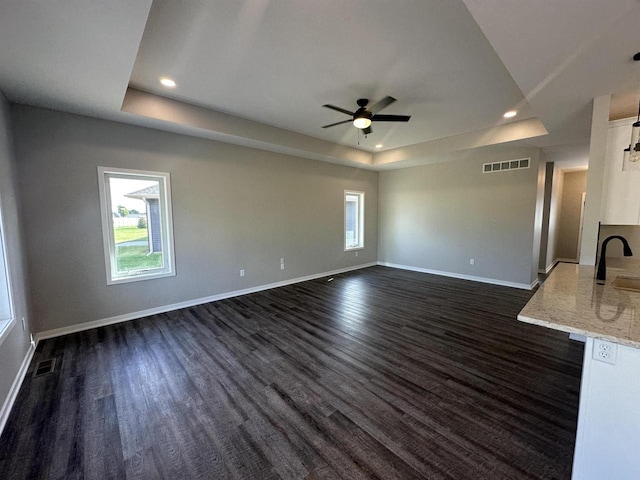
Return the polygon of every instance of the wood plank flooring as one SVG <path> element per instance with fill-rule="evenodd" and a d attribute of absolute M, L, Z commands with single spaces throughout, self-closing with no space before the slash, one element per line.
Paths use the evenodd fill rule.
<path fill-rule="evenodd" d="M 583 345 L 568 340 L 565 334 L 515 321 L 531 292 L 381 267 L 374 267 L 337 276 L 311 281 L 52 339 L 40 343 L 0 442 L 0 478 L 7 479 L 304 479 L 569 479 L 574 445 Z M 58 366 L 54 373 L 32 378 L 35 362 L 54 357 Z"/>

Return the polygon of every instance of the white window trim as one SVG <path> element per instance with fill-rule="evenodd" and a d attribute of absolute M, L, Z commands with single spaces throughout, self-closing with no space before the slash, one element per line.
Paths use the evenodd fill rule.
<path fill-rule="evenodd" d="M 343 210 L 344 219 L 343 226 L 344 224 L 343 237 L 344 251 L 348 251 L 363 250 L 365 247 L 364 223 L 365 205 L 365 191 L 345 190 L 343 200 L 344 201 Z M 358 221 L 358 229 L 360 233 L 361 242 L 361 246 L 348 247 L 346 241 L 347 222 L 346 213 L 346 205 L 347 201 L 346 198 L 348 194 L 360 196 L 359 204 Z"/>
<path fill-rule="evenodd" d="M 2 211 L 2 205 L 0 200 L 0 241 L 2 245 L 3 258 L 5 267 L 5 272 L 7 284 L 7 291 L 10 316 L 8 319 L 0 320 L 0 346 L 13 329 L 16 323 L 14 304 L 12 278 L 10 269 L 6 238 L 5 234 L 4 221 Z"/>
<path fill-rule="evenodd" d="M 175 260 L 170 177 L 169 172 L 163 172 L 103 167 L 98 166 L 98 178 L 102 223 L 103 243 L 107 285 L 114 285 L 131 282 L 167 277 L 176 275 L 175 268 Z M 163 210 L 166 214 L 166 224 L 163 229 L 163 242 L 168 251 L 165 256 L 167 266 L 160 272 L 154 272 L 150 270 L 143 271 L 139 274 L 117 277 L 115 270 L 116 266 L 115 260 L 115 247 L 112 214 L 110 203 L 110 191 L 106 185 L 107 174 L 115 174 L 136 176 L 161 177 L 164 181 L 164 200 Z"/>
<path fill-rule="evenodd" d="M 12 318 L 8 320 L 0 321 L 0 347 L 7 337 L 8 337 L 16 323 L 16 319 L 13 315 Z"/>

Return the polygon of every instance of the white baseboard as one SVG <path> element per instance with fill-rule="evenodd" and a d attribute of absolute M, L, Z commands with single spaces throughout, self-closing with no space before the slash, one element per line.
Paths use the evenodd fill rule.
<path fill-rule="evenodd" d="M 538 273 L 544 274 L 547 274 L 556 266 L 559 261 L 561 261 L 560 259 L 556 259 L 544 269 L 540 269 L 539 268 Z"/>
<path fill-rule="evenodd" d="M 287 280 L 270 284 L 253 287 L 246 289 L 234 291 L 162 306 L 144 310 L 96 320 L 45 331 L 35 334 L 36 344 L 42 340 L 113 324 L 132 320 L 148 316 L 220 300 L 293 284 L 364 268 L 367 268 L 378 264 L 375 262 L 359 265 Z"/>
<path fill-rule="evenodd" d="M 8 395 L 0 411 L 0 435 L 3 431 L 21 386 L 24 379 L 30 363 L 35 351 L 35 344 L 30 344 L 29 348 L 26 353 L 22 363 L 13 382 Z"/>
<path fill-rule="evenodd" d="M 577 264 L 579 259 L 559 258 L 556 260 L 556 262 L 571 263 Z"/>
<path fill-rule="evenodd" d="M 537 285 L 538 281 L 537 279 L 530 284 L 518 283 L 483 277 L 479 277 L 455 273 L 410 266 L 396 264 L 385 262 L 379 262 L 376 264 L 383 266 L 431 274 L 454 278 L 479 282 L 522 289 L 531 290 Z"/>
<path fill-rule="evenodd" d="M 547 269 L 540 269 L 539 268 L 538 273 L 544 274 L 548 274 L 558 263 L 567 263 L 578 264 L 578 260 L 576 259 L 560 258 L 556 258 L 550 265 L 545 268 Z"/>

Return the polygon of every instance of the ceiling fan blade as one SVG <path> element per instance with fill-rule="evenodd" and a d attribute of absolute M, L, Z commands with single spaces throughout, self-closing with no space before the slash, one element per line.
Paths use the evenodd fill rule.
<path fill-rule="evenodd" d="M 371 126 L 364 128 L 363 130 L 362 128 L 362 133 L 365 135 L 372 133 L 372 129 Z"/>
<path fill-rule="evenodd" d="M 322 128 L 327 128 L 339 125 L 348 123 L 352 123 L 352 121 L 351 119 L 343 121 L 339 122 L 338 122 L 331 124 L 323 126 Z"/>
<path fill-rule="evenodd" d="M 396 101 L 396 99 L 392 97 L 388 96 L 386 96 L 386 97 L 376 103 L 369 108 L 370 111 L 374 114 L 380 111 Z"/>
<path fill-rule="evenodd" d="M 407 122 L 410 120 L 411 116 L 401 115 L 375 115 L 370 119 L 373 121 L 396 122 Z"/>
<path fill-rule="evenodd" d="M 333 105 L 326 104 L 322 106 L 342 113 L 353 116 L 355 114 L 354 113 L 340 107 L 333 106 Z"/>

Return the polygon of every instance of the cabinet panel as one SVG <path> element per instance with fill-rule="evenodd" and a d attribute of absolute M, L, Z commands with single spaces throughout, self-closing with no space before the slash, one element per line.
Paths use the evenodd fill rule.
<path fill-rule="evenodd" d="M 640 171 L 622 172 L 623 150 L 629 145 L 631 134 L 631 125 L 635 119 L 626 119 L 618 121 L 611 122 L 608 132 L 604 178 L 602 212 L 601 222 L 608 224 L 640 224 Z"/>

